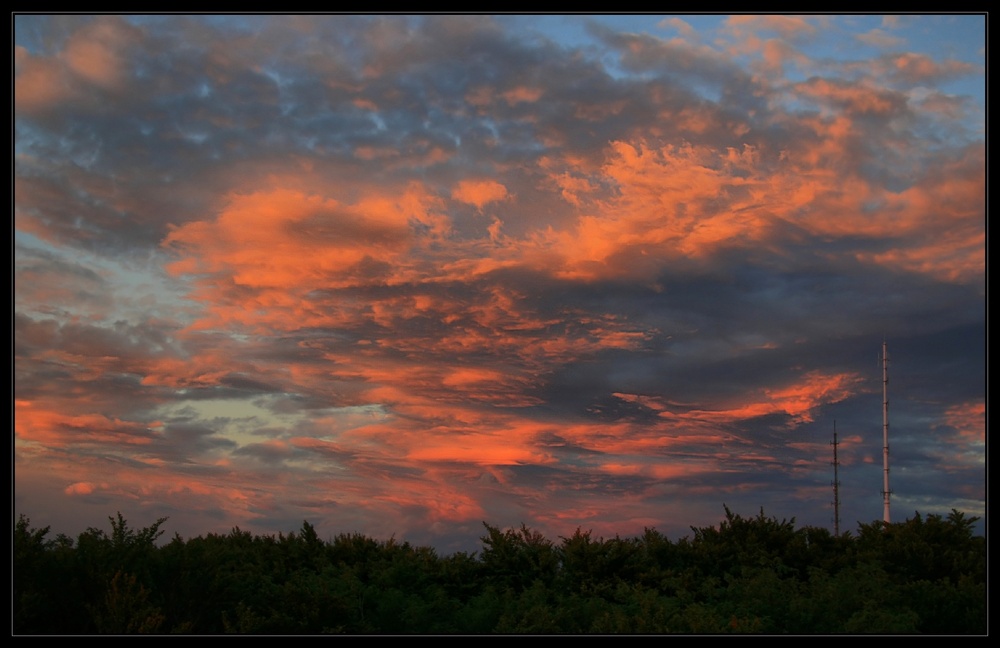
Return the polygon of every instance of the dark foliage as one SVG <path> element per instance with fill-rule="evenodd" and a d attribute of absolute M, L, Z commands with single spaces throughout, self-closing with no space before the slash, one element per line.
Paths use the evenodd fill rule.
<path fill-rule="evenodd" d="M 121 514 L 110 518 L 111 534 L 92 527 L 74 539 L 62 535 L 47 540 L 49 528 L 34 529 L 22 514 L 13 528 L 13 634 L 483 634 L 694 633 L 887 634 L 913 633 L 984 635 L 987 631 L 985 538 L 973 535 L 974 519 L 954 510 L 948 517 L 918 514 L 904 522 L 860 524 L 856 535 L 833 536 L 829 531 L 764 516 L 743 517 L 726 509 L 726 518 L 718 527 L 692 528 L 693 535 L 673 542 L 652 528 L 635 538 L 596 539 L 581 529 L 555 543 L 525 526 L 505 530 L 485 524 L 481 553 L 439 556 L 433 549 L 346 533 L 324 542 L 307 521 L 298 532 L 259 537 L 239 529 L 185 540 L 178 536 L 158 547 L 164 518 L 145 529 L 131 529 Z"/>

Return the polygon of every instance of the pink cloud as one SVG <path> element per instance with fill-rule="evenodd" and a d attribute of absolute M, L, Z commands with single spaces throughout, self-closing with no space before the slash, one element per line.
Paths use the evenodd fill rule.
<path fill-rule="evenodd" d="M 984 444 L 986 440 L 986 407 L 984 402 L 970 402 L 950 407 L 945 413 L 946 423 L 956 429 L 962 439 L 968 442 Z"/>
<path fill-rule="evenodd" d="M 66 494 L 71 496 L 82 495 L 89 495 L 94 492 L 96 487 L 93 483 L 85 482 L 76 482 L 68 486 L 63 490 Z"/>
<path fill-rule="evenodd" d="M 487 204 L 508 198 L 508 192 L 505 186 L 496 181 L 488 180 L 463 180 L 452 191 L 452 199 L 469 204 L 481 209 Z"/>
<path fill-rule="evenodd" d="M 976 69 L 973 65 L 952 60 L 945 61 L 940 63 L 925 55 L 908 52 L 893 57 L 888 60 L 889 74 L 896 76 L 911 84 L 930 83 L 941 78 L 966 76 L 975 73 Z"/>
<path fill-rule="evenodd" d="M 729 27 L 739 30 L 748 29 L 756 31 L 773 31 L 787 38 L 794 38 L 811 35 L 816 32 L 816 27 L 809 23 L 805 18 L 793 16 L 770 14 L 772 15 L 737 15 L 727 17 L 725 21 Z"/>

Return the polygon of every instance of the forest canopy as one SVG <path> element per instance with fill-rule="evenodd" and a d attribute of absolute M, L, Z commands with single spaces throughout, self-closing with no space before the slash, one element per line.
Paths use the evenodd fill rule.
<path fill-rule="evenodd" d="M 15 523 L 13 549 L 13 634 L 495 634 L 612 633 L 659 634 L 788 633 L 797 634 L 872 633 L 987 634 L 986 538 L 974 534 L 975 518 L 954 510 L 947 516 L 917 513 L 901 523 L 859 523 L 857 532 L 840 534 L 760 514 L 747 518 L 728 510 L 719 526 L 692 528 L 693 535 L 673 541 L 651 527 L 638 537 L 596 538 L 582 529 L 554 541 L 525 526 L 503 529 L 484 522 L 481 551 L 440 555 L 433 549 L 391 539 L 382 542 L 353 532 L 322 540 L 308 521 L 289 534 L 255 535 L 235 527 L 228 533 L 160 541 L 167 517 L 139 530 L 131 527 L 121 513 L 109 518 L 110 532 L 92 526 L 75 538 L 34 527 L 22 513 Z"/>

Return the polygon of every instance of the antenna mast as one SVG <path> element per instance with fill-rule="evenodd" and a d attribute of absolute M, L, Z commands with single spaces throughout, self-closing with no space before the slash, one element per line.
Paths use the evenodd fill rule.
<path fill-rule="evenodd" d="M 888 406 L 889 404 L 887 392 L 888 378 L 888 364 L 887 345 L 885 340 L 883 340 L 882 350 L 883 394 L 883 487 L 882 491 L 884 510 L 883 519 L 885 524 L 890 524 L 890 497 L 891 491 L 889 485 L 889 451 L 888 434 L 889 430 L 888 413 Z"/>
<path fill-rule="evenodd" d="M 837 447 L 838 445 L 836 427 L 836 422 L 834 419 L 834 425 L 833 440 L 831 444 L 833 447 L 833 461 L 831 462 L 834 468 L 834 479 L 832 483 L 834 494 L 834 537 L 839 536 L 839 526 L 840 522 L 839 509 L 840 504 L 839 495 L 839 488 L 840 482 L 838 476 L 838 472 L 839 462 L 837 456 Z"/>

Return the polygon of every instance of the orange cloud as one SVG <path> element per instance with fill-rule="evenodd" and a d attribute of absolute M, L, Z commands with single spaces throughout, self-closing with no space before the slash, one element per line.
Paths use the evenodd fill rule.
<path fill-rule="evenodd" d="M 563 268 L 556 273 L 561 277 L 583 279 L 655 271 L 664 258 L 696 257 L 708 254 L 723 244 L 744 245 L 764 237 L 768 223 L 767 213 L 758 213 L 757 203 L 770 188 L 760 176 L 758 152 L 751 146 L 721 152 L 688 144 L 656 148 L 646 143 L 613 142 L 602 174 L 618 186 L 618 195 L 595 203 L 593 213 L 582 213 L 571 230 L 551 230 L 539 235 L 541 244 L 559 252 L 563 258 Z M 658 256 L 657 264 L 643 264 L 642 256 Z"/>
<path fill-rule="evenodd" d="M 697 38 L 698 33 L 688 22 L 676 17 L 664 19 L 658 22 L 657 27 L 664 28 L 670 27 L 674 29 L 684 38 Z"/>
<path fill-rule="evenodd" d="M 344 270 L 372 253 L 385 256 L 406 245 L 411 234 L 404 202 L 381 198 L 371 198 L 354 205 L 343 205 L 335 200 L 288 190 L 278 189 L 273 191 L 233 196 L 225 209 L 214 222 L 195 221 L 174 229 L 165 240 L 166 247 L 198 253 L 195 269 L 199 273 L 229 271 L 235 284 L 256 287 L 283 287 Z M 189 260 L 186 266 L 171 266 L 173 273 L 191 270 Z"/>
<path fill-rule="evenodd" d="M 945 281 L 971 282 L 985 276 L 985 205 L 986 179 L 981 149 L 973 149 L 964 157 L 927 173 L 921 180 L 899 194 L 884 194 L 885 205 L 879 222 L 883 233 L 905 238 L 906 243 L 896 249 L 881 253 L 859 254 L 860 258 L 876 263 L 930 275 Z"/>
<path fill-rule="evenodd" d="M 858 260 L 934 275 L 946 281 L 968 281 L 983 273 L 985 255 L 982 195 L 986 191 L 981 150 L 970 149 L 966 156 L 927 173 L 899 192 L 891 192 L 859 175 L 846 175 L 835 170 L 849 164 L 861 133 L 849 116 L 827 119 L 807 117 L 800 122 L 816 131 L 815 145 L 778 152 L 747 145 L 720 150 L 690 145 L 657 147 L 647 142 L 613 142 L 601 170 L 565 169 L 549 158 L 545 164 L 566 202 L 580 210 L 572 226 L 537 231 L 519 246 L 521 261 L 566 279 L 586 280 L 618 276 L 641 278 L 656 273 L 669 260 L 706 258 L 723 247 L 764 247 L 795 224 L 796 229 L 826 238 L 865 236 L 898 240 L 892 252 L 859 252 Z M 817 83 L 814 88 L 825 87 L 840 101 L 854 104 L 858 110 L 895 111 L 894 101 L 869 90 Z M 591 190 L 610 181 L 617 185 L 617 196 L 593 194 Z"/>
<path fill-rule="evenodd" d="M 23 401 L 15 405 L 15 440 L 41 444 L 48 446 L 77 445 L 105 445 L 146 446 L 153 442 L 155 435 L 151 428 L 161 425 L 158 421 L 150 424 L 110 417 L 95 413 L 68 414 L 48 409 L 46 405 Z"/>
<path fill-rule="evenodd" d="M 68 40 L 63 56 L 69 68 L 82 78 L 96 85 L 108 88 L 116 86 L 122 81 L 124 74 L 124 62 L 121 50 L 128 41 L 130 30 L 125 28 L 124 24 L 116 20 L 103 19 L 86 26 Z"/>
<path fill-rule="evenodd" d="M 16 46 L 14 54 L 15 75 L 14 80 L 14 105 L 17 112 L 30 112 L 54 105 L 70 96 L 72 92 L 65 78 L 63 69 L 56 63 L 48 59 L 31 55 L 23 46 Z"/>
<path fill-rule="evenodd" d="M 764 391 L 778 409 L 797 419 L 808 422 L 812 420 L 809 412 L 819 406 L 839 402 L 853 395 L 856 388 L 864 379 L 856 374 L 825 374 L 816 370 L 803 375 L 801 379 L 791 386 L 779 389 L 765 389 Z"/>
<path fill-rule="evenodd" d="M 677 462 L 667 463 L 605 463 L 600 465 L 599 469 L 612 475 L 639 476 L 654 479 L 660 481 L 683 480 L 708 472 L 715 472 L 719 470 L 718 465 L 702 461 L 694 463 L 681 463 Z"/>
<path fill-rule="evenodd" d="M 490 180 L 466 180 L 460 182 L 452 191 L 452 198 L 461 202 L 473 205 L 479 209 L 490 203 L 506 199 L 509 195 L 506 187 L 498 182 Z"/>
<path fill-rule="evenodd" d="M 986 407 L 984 402 L 968 402 L 948 408 L 945 413 L 946 424 L 956 429 L 963 440 L 973 443 L 985 444 L 986 440 Z"/>
<path fill-rule="evenodd" d="M 69 37 L 63 50 L 50 57 L 32 55 L 22 46 L 15 47 L 15 66 L 14 97 L 16 110 L 30 112 L 47 109 L 67 100 L 94 105 L 87 95 L 93 87 L 104 91 L 121 90 L 127 82 L 128 49 L 137 42 L 137 30 L 118 17 L 104 15 L 86 23 Z"/>
<path fill-rule="evenodd" d="M 775 388 L 762 388 L 761 400 L 738 399 L 728 407 L 710 410 L 688 405 L 675 404 L 658 397 L 621 393 L 614 393 L 617 398 L 642 405 L 657 412 L 661 418 L 679 423 L 686 421 L 699 421 L 717 423 L 733 422 L 781 412 L 789 416 L 795 424 L 812 421 L 811 412 L 819 406 L 842 401 L 854 394 L 855 387 L 863 381 L 857 374 L 830 374 L 814 371 L 801 376 L 794 384 Z"/>
<path fill-rule="evenodd" d="M 194 221 L 173 229 L 163 244 L 178 257 L 167 269 L 175 275 L 190 274 L 195 287 L 191 297 L 204 303 L 205 315 L 191 330 L 223 328 L 263 332 L 308 326 L 329 326 L 355 319 L 369 304 L 342 300 L 338 309 L 318 308 L 307 295 L 316 288 L 331 289 L 374 282 L 409 281 L 409 273 L 423 274 L 425 262 L 410 253 L 448 234 L 449 220 L 435 211 L 438 201 L 414 183 L 395 195 L 384 191 L 362 195 L 351 204 L 292 189 L 275 189 L 231 196 L 224 210 L 212 221 Z"/>
<path fill-rule="evenodd" d="M 502 95 L 506 102 L 512 106 L 519 103 L 532 103 L 536 102 L 543 96 L 544 92 L 541 88 L 524 86 L 518 86 L 505 91 Z"/>
<path fill-rule="evenodd" d="M 762 50 L 763 59 L 766 69 L 772 74 L 778 75 L 782 73 L 785 63 L 790 60 L 795 61 L 803 61 L 803 57 L 785 41 L 774 39 L 769 39 L 763 43 Z"/>
<path fill-rule="evenodd" d="M 793 16 L 777 15 L 734 15 L 726 18 L 725 22 L 727 26 L 740 30 L 748 28 L 758 31 L 766 30 L 776 32 L 786 38 L 793 38 L 805 36 L 810 36 L 816 32 L 816 28 L 803 18 Z"/>
<path fill-rule="evenodd" d="M 337 494 L 337 501 L 342 504 L 364 504 L 365 508 L 380 511 L 389 519 L 397 519 L 399 510 L 420 509 L 433 521 L 482 519 L 484 514 L 473 488 L 461 486 L 474 478 L 474 474 L 441 468 L 450 464 L 489 462 L 487 450 L 462 445 L 461 441 L 453 446 L 444 442 L 448 435 L 431 435 L 428 446 L 423 435 L 400 428 L 369 427 L 355 431 L 370 437 L 373 429 L 379 430 L 377 442 L 369 443 L 355 432 L 344 444 L 308 438 L 295 438 L 292 445 L 322 453 L 329 452 L 334 459 L 349 465 L 350 469 L 334 480 L 321 480 L 316 487 Z M 499 464 L 510 458 L 496 455 Z M 448 433 L 454 439 L 456 432 L 452 430 Z"/>
<path fill-rule="evenodd" d="M 77 482 L 65 487 L 64 492 L 68 495 L 89 495 L 94 492 L 96 486 L 92 483 L 86 482 Z"/>
<path fill-rule="evenodd" d="M 870 114 L 887 116 L 898 113 L 904 109 L 904 101 L 902 96 L 876 87 L 821 78 L 813 78 L 796 85 L 797 92 L 803 96 L 834 104 L 844 110 L 848 115 L 857 114 Z"/>
<path fill-rule="evenodd" d="M 451 439 L 443 445 L 418 447 L 411 450 L 407 459 L 420 462 L 457 462 L 484 465 L 533 465 L 553 463 L 552 457 L 542 452 L 526 447 L 513 447 L 502 439 L 480 439 L 481 443 L 470 446 L 465 444 L 471 440 L 465 437 Z"/>
<path fill-rule="evenodd" d="M 504 374 L 493 370 L 469 367 L 462 367 L 452 371 L 442 379 L 442 384 L 449 387 L 459 387 L 466 388 L 480 384 L 497 383 L 505 380 Z"/>
<path fill-rule="evenodd" d="M 971 64 L 950 60 L 940 64 L 925 55 L 907 52 L 893 57 L 889 61 L 892 71 L 909 83 L 928 83 L 942 77 L 968 75 L 976 72 L 976 68 Z"/>

